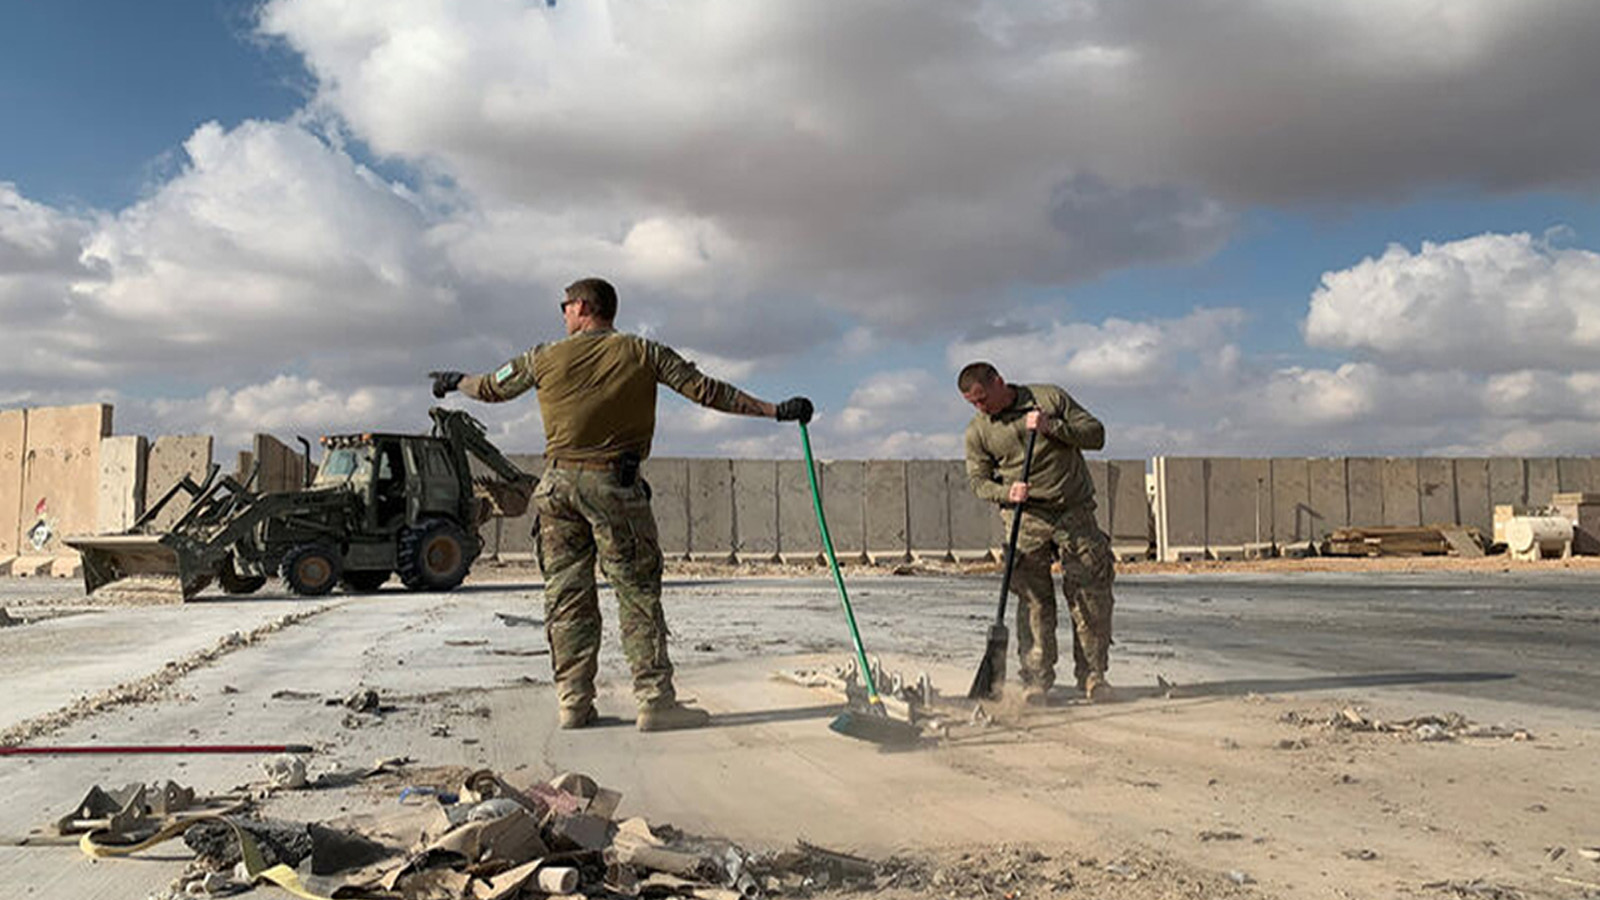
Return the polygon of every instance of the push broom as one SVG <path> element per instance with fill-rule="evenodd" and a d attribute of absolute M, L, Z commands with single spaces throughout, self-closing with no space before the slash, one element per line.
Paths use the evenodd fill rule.
<path fill-rule="evenodd" d="M 1007 601 L 1013 572 L 1022 511 L 1021 505 L 1017 505 L 1013 516 L 1003 562 L 1003 570 L 997 616 L 989 629 L 986 651 L 968 693 L 968 699 L 986 699 L 994 696 L 997 685 L 1004 682 L 1009 635 L 1006 619 Z M 1027 484 L 1038 431 L 1029 430 L 1020 482 Z"/>
<path fill-rule="evenodd" d="M 830 729 L 840 734 L 882 745 L 905 745 L 914 743 L 921 738 L 920 729 L 910 723 L 897 720 L 890 717 L 878 693 L 835 553 L 825 518 L 807 426 L 799 422 L 808 479 L 822 543 L 846 618 L 857 662 L 866 690 L 866 709 L 850 708 L 832 720 Z"/>

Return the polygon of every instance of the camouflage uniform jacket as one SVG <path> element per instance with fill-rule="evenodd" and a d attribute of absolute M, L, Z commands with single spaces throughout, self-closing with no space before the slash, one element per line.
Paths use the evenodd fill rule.
<path fill-rule="evenodd" d="M 545 431 L 547 458 L 578 462 L 610 462 L 629 451 L 648 458 L 655 425 L 656 384 L 663 384 L 699 405 L 735 413 L 747 399 L 736 387 L 705 375 L 671 348 L 645 338 L 605 328 L 585 330 L 554 342 L 541 344 L 512 359 L 495 372 L 463 379 L 462 392 L 488 402 L 504 402 L 536 388 Z"/>
<path fill-rule="evenodd" d="M 1042 384 L 1013 386 L 1017 394 L 1012 404 L 994 415 L 978 412 L 965 431 L 966 472 L 973 492 L 981 499 L 1004 504 L 1008 495 L 1009 485 L 1021 479 L 1027 437 L 1026 412 L 1038 408 L 1043 414 L 1029 477 L 1029 506 L 1046 509 L 1065 509 L 1087 504 L 1093 508 L 1094 487 L 1081 451 L 1103 449 L 1105 440 L 1104 425 L 1057 386 Z"/>

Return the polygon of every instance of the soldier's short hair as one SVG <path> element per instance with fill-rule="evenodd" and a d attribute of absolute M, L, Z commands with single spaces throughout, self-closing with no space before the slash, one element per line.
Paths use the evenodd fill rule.
<path fill-rule="evenodd" d="M 577 280 L 567 287 L 565 293 L 567 300 L 583 302 L 597 318 L 607 321 L 614 320 L 618 305 L 617 295 L 614 287 L 604 279 L 593 277 Z"/>
<path fill-rule="evenodd" d="M 967 364 L 960 372 L 957 380 L 958 390 L 964 394 L 976 386 L 989 384 L 999 377 L 999 372 L 992 364 L 982 361 Z"/>

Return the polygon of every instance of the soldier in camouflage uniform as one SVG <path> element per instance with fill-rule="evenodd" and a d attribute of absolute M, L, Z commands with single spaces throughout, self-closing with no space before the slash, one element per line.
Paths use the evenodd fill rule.
<path fill-rule="evenodd" d="M 655 424 L 656 385 L 663 384 L 700 405 L 734 414 L 809 422 L 811 402 L 801 396 L 773 405 L 705 375 L 668 346 L 612 328 L 618 302 L 612 285 L 594 277 L 570 284 L 560 305 L 569 337 L 532 348 L 488 375 L 432 372 L 436 397 L 455 389 L 484 402 L 503 402 L 536 389 L 546 435 L 546 467 L 533 499 L 538 516 L 537 547 L 546 582 L 546 625 L 563 728 L 581 728 L 595 721 L 594 696 L 602 624 L 594 572 L 596 560 L 617 593 L 622 644 L 632 670 L 640 731 L 697 727 L 709 721 L 708 713 L 676 702 L 661 596 L 663 562 L 647 484 L 638 479 L 638 465 L 649 455 Z"/>
<path fill-rule="evenodd" d="M 1094 489 L 1082 452 L 1104 448 L 1104 425 L 1055 385 L 1008 385 L 991 364 L 980 362 L 964 367 L 957 379 L 962 396 L 978 410 L 965 431 L 966 472 L 977 497 L 1012 507 L 1001 511 L 1002 518 L 1022 512 L 1011 588 L 1018 597 L 1016 620 L 1021 681 L 1028 701 L 1042 703 L 1055 680 L 1057 608 L 1051 577 L 1051 563 L 1059 561 L 1063 572 L 1062 585 L 1074 626 L 1074 664 L 1077 687 L 1093 702 L 1111 698 L 1106 675 L 1112 626 L 1114 562 L 1107 537 L 1096 525 Z M 1029 430 L 1039 432 L 1028 482 L 1020 481 Z"/>

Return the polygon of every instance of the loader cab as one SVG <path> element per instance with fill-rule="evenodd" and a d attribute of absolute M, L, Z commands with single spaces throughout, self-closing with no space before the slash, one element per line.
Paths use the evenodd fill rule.
<path fill-rule="evenodd" d="M 351 492 L 361 499 L 366 529 L 379 532 L 391 530 L 406 522 L 408 492 L 407 483 L 411 470 L 406 461 L 399 436 L 364 434 L 323 437 L 322 442 L 328 449 L 312 488 L 338 488 Z"/>
<path fill-rule="evenodd" d="M 340 487 L 361 497 L 366 514 L 365 528 L 372 533 L 390 532 L 404 524 L 416 522 L 433 514 L 457 518 L 462 497 L 462 471 L 449 446 L 444 440 L 410 435 L 370 434 L 327 436 L 321 440 L 328 450 L 313 487 Z"/>

